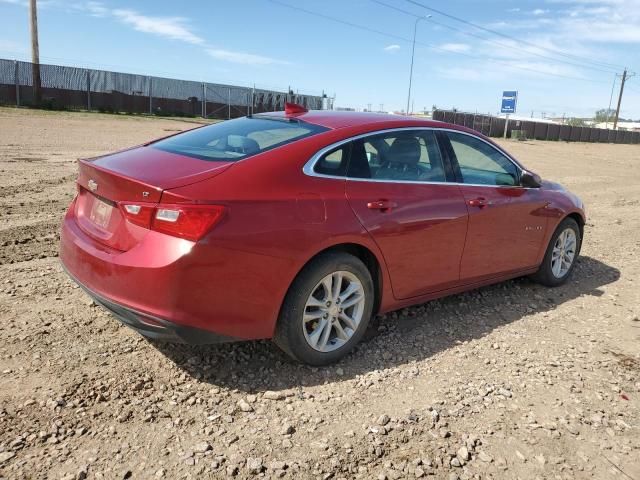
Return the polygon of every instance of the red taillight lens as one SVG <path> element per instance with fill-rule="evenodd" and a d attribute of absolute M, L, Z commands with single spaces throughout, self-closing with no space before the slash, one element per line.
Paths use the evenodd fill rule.
<path fill-rule="evenodd" d="M 156 209 L 155 213 L 152 219 L 151 228 L 157 231 L 194 241 L 198 240 L 214 226 L 222 217 L 224 211 L 224 207 L 216 205 L 177 205 L 159 205 Z"/>
<path fill-rule="evenodd" d="M 197 241 L 215 225 L 222 217 L 224 210 L 224 206 L 213 205 L 167 204 L 161 204 L 153 205 L 137 203 L 120 203 L 121 209 L 129 221 L 137 225 L 163 233 L 193 241 Z"/>
<path fill-rule="evenodd" d="M 121 210 L 125 216 L 126 219 L 132 223 L 140 226 L 149 229 L 151 225 L 151 219 L 155 211 L 155 204 L 127 203 L 120 203 Z"/>

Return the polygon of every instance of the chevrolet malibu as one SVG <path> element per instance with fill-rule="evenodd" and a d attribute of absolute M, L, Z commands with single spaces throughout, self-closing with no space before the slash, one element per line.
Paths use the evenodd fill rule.
<path fill-rule="evenodd" d="M 525 275 L 546 286 L 557 286 L 569 279 L 581 247 L 585 218 L 582 201 L 557 183 L 542 180 L 499 146 L 475 131 L 449 124 L 407 117 L 355 112 L 311 111 L 290 103 L 284 112 L 259 114 L 199 128 L 119 152 L 79 161 L 78 191 L 67 212 L 62 225 L 60 258 L 67 272 L 95 301 L 142 335 L 158 340 L 199 344 L 269 338 L 294 359 L 313 365 L 329 364 L 341 358 L 359 342 L 373 315 Z"/>

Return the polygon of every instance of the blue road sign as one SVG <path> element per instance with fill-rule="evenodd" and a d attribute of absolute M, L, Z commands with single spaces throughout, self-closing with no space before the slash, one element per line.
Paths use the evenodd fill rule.
<path fill-rule="evenodd" d="M 516 91 L 503 91 L 501 107 L 501 113 L 515 113 L 516 111 L 517 98 L 518 92 Z"/>

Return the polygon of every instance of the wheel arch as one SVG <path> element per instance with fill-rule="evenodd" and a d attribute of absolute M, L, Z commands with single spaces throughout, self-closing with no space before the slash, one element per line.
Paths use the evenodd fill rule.
<path fill-rule="evenodd" d="M 352 255 L 360 259 L 365 265 L 369 271 L 373 280 L 375 297 L 374 300 L 373 315 L 377 314 L 380 308 L 382 297 L 382 289 L 383 283 L 382 268 L 380 262 L 375 254 L 368 248 L 363 245 L 355 243 L 341 243 L 328 248 L 318 253 L 316 256 L 333 251 L 341 251 Z"/>
<path fill-rule="evenodd" d="M 584 228 L 586 221 L 582 214 L 576 211 L 574 211 L 565 216 L 565 218 L 570 218 L 574 220 L 578 224 L 580 236 L 580 240 L 578 248 L 578 253 L 580 253 L 584 237 Z"/>
<path fill-rule="evenodd" d="M 373 281 L 375 294 L 373 310 L 373 315 L 376 315 L 379 311 L 382 303 L 384 280 L 382 260 L 368 247 L 362 244 L 353 242 L 345 242 L 326 247 L 310 256 L 304 264 L 299 269 L 293 278 L 281 303 L 278 316 L 279 317 L 287 295 L 296 279 L 313 260 L 322 255 L 332 252 L 342 252 L 350 254 L 361 260 L 370 272 Z"/>

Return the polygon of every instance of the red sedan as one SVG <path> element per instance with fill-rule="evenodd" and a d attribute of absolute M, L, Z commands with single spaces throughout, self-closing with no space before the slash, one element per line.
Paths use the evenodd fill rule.
<path fill-rule="evenodd" d="M 206 126 L 106 156 L 80 161 L 78 192 L 64 219 L 61 238 L 61 260 L 69 275 L 121 321 L 146 336 L 156 339 L 194 343 L 271 338 L 286 352 L 299 361 L 319 365 L 336 361 L 357 345 L 373 315 L 527 274 L 546 286 L 558 286 L 569 278 L 580 250 L 585 220 L 582 201 L 556 183 L 543 181 L 488 138 L 464 127 L 406 117 L 354 112 L 308 111 L 290 104 L 285 112 L 261 114 Z"/>

